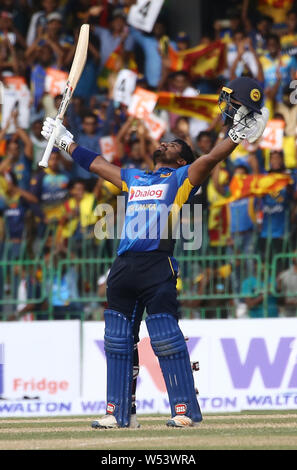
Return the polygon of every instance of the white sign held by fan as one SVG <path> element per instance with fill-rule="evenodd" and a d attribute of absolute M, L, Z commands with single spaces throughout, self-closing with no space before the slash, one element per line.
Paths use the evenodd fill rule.
<path fill-rule="evenodd" d="M 136 86 L 137 77 L 136 73 L 132 71 L 127 69 L 122 69 L 119 73 L 115 82 L 113 91 L 113 95 L 114 101 L 125 104 L 125 105 L 129 106 L 131 101 L 132 96 Z"/>
<path fill-rule="evenodd" d="M 129 12 L 128 19 L 128 24 L 142 30 L 146 32 L 151 32 L 164 2 L 164 0 L 137 0 L 137 3 L 131 7 Z"/>

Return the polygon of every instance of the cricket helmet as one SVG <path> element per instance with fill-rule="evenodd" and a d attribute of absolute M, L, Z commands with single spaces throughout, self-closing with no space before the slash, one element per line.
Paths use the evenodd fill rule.
<path fill-rule="evenodd" d="M 233 124 L 234 116 L 242 104 L 251 112 L 247 115 L 250 117 L 255 113 L 261 114 L 261 109 L 263 105 L 263 98 L 264 94 L 263 89 L 257 80 L 249 77 L 239 77 L 229 82 L 227 85 L 223 87 L 219 97 L 219 106 L 227 124 Z"/>

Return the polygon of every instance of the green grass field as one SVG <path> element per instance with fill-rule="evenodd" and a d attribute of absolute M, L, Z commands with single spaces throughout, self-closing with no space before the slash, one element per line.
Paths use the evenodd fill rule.
<path fill-rule="evenodd" d="M 167 417 L 161 416 L 148 416 L 138 417 L 142 427 L 137 430 L 122 429 L 108 430 L 95 430 L 90 427 L 93 417 L 30 418 L 0 419 L 0 450 L 34 450 L 41 449 L 56 450 L 60 449 L 83 450 L 93 449 L 116 450 L 132 450 L 136 449 L 149 450 L 167 449 L 178 450 L 229 449 L 297 449 L 297 411 L 288 411 L 286 412 L 254 412 L 210 415 L 205 415 L 203 423 L 199 427 L 186 429 L 172 429 L 165 426 Z"/>

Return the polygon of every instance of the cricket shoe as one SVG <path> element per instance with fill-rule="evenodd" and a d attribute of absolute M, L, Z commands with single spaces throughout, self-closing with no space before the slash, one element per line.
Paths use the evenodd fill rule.
<path fill-rule="evenodd" d="M 102 429 L 110 429 L 117 428 L 119 427 L 117 423 L 116 419 L 113 415 L 107 414 L 102 417 L 92 422 L 91 426 L 95 429 L 101 428 Z M 136 429 L 140 427 L 136 414 L 132 414 L 134 415 L 131 415 L 129 428 L 134 429 Z"/>
<path fill-rule="evenodd" d="M 182 428 L 189 427 L 194 427 L 199 425 L 199 422 L 196 422 L 192 421 L 192 419 L 187 416 L 183 415 L 177 415 L 167 421 L 167 426 L 170 427 Z"/>
<path fill-rule="evenodd" d="M 92 422 L 91 426 L 96 429 L 98 428 L 107 429 L 118 428 L 118 425 L 116 419 L 113 415 L 109 414 L 107 414 L 102 417 Z"/>

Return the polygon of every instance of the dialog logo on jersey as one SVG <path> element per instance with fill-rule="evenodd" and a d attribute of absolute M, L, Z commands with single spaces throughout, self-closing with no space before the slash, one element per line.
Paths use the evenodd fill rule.
<path fill-rule="evenodd" d="M 168 187 L 168 185 L 166 184 L 159 184 L 157 185 L 145 186 L 141 187 L 137 186 L 131 186 L 129 193 L 129 197 L 128 202 L 134 201 L 155 200 L 161 200 L 165 199 Z"/>

